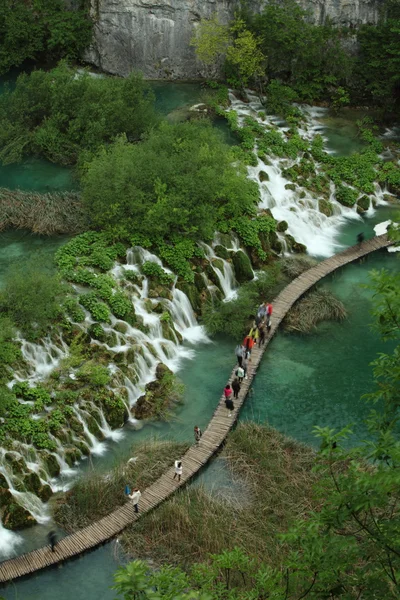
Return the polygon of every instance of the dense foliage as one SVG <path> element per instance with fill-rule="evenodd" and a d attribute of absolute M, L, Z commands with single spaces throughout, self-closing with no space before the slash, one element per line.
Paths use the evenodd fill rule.
<path fill-rule="evenodd" d="M 85 10 L 67 10 L 66 3 L 61 0 L 30 0 L 24 1 L 2 0 L 0 7 L 0 74 L 6 73 L 11 67 L 20 65 L 28 59 L 41 60 L 48 59 L 77 58 L 83 49 L 89 45 L 92 33 L 92 24 Z"/>
<path fill-rule="evenodd" d="M 400 15 L 398 1 L 386 0 L 382 7 L 381 21 L 378 26 L 362 25 L 356 33 L 359 52 L 355 52 L 354 30 L 334 27 L 327 20 L 324 24 L 314 25 L 310 16 L 295 0 L 274 0 L 265 5 L 260 14 L 253 14 L 247 9 L 230 25 L 221 25 L 215 17 L 203 21 L 197 30 L 193 41 L 198 57 L 207 64 L 218 66 L 225 56 L 225 76 L 229 84 L 236 87 L 246 86 L 249 81 L 266 92 L 267 106 L 271 112 L 275 112 L 273 104 L 277 98 L 275 85 L 291 87 L 291 101 L 313 101 L 330 99 L 336 109 L 351 103 L 364 103 L 375 104 L 383 109 L 394 110 L 399 105 Z M 271 94 L 274 100 L 270 104 Z"/>
<path fill-rule="evenodd" d="M 125 138 L 121 138 L 106 150 L 102 150 L 88 168 L 83 180 L 83 198 L 94 226 L 114 232 L 118 236 L 131 237 L 136 234 L 137 243 L 147 246 L 155 242 L 162 245 L 163 240 L 172 240 L 174 235 L 183 235 L 193 240 L 212 238 L 220 223 L 225 224 L 244 214 L 251 215 L 255 214 L 258 192 L 257 185 L 246 178 L 245 171 L 232 164 L 232 155 L 230 149 L 223 141 L 221 135 L 206 121 L 172 125 L 164 122 L 158 129 L 151 131 L 143 142 L 137 145 L 128 144 Z"/>
<path fill-rule="evenodd" d="M 20 265 L 14 266 L 4 276 L 2 288 L 0 292 L 0 314 L 8 316 L 23 335 L 29 339 L 39 339 L 48 332 L 50 327 L 61 314 L 60 301 L 64 292 L 63 286 L 55 275 L 37 268 L 34 259 Z"/>
<path fill-rule="evenodd" d="M 39 155 L 59 164 L 74 165 L 80 157 L 82 162 L 87 159 L 103 145 L 112 141 L 117 135 L 124 133 L 129 141 L 136 141 L 158 121 L 153 108 L 153 95 L 140 75 L 132 73 L 127 79 L 94 77 L 88 73 L 69 68 L 64 62 L 56 68 L 47 72 L 40 70 L 19 76 L 14 91 L 9 90 L 0 96 L 0 160 L 5 164 L 17 162 L 27 156 Z"/>

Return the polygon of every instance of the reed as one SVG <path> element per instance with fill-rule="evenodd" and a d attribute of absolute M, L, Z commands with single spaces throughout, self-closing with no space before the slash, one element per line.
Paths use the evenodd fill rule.
<path fill-rule="evenodd" d="M 221 457 L 225 457 L 232 481 L 231 488 L 221 493 L 213 493 L 201 486 L 191 486 L 176 493 L 173 497 L 151 512 L 143 516 L 134 526 L 125 530 L 121 540 L 124 548 L 133 556 L 152 560 L 158 563 L 171 563 L 186 566 L 206 559 L 209 553 L 217 553 L 240 545 L 248 554 L 271 564 L 278 564 L 286 550 L 278 538 L 278 534 L 286 530 L 291 520 L 305 515 L 314 505 L 312 487 L 318 476 L 312 472 L 315 456 L 313 450 L 283 435 L 271 428 L 249 422 L 238 426 L 229 436 Z"/>
<path fill-rule="evenodd" d="M 42 194 L 33 192 L 0 188 L 0 232 L 10 228 L 26 229 L 38 234 L 48 235 L 59 234 L 72 234 L 86 230 L 89 226 L 84 208 L 81 202 L 79 194 L 75 192 L 55 192 Z"/>
<path fill-rule="evenodd" d="M 135 444 L 132 448 L 130 455 L 120 459 L 113 469 L 106 474 L 101 474 L 93 470 L 86 473 L 77 482 L 72 490 L 55 499 L 53 506 L 54 518 L 57 523 L 68 532 L 72 532 L 84 527 L 106 515 L 127 501 L 124 491 L 127 484 L 132 488 L 137 487 L 142 490 L 158 479 L 173 462 L 175 456 L 180 456 L 189 448 L 187 443 L 151 439 Z M 136 460 L 128 462 L 133 456 Z"/>
<path fill-rule="evenodd" d="M 283 322 L 283 326 L 287 332 L 310 333 L 316 328 L 317 324 L 323 321 L 343 321 L 347 316 L 347 312 L 345 307 L 342 302 L 338 299 L 328 289 L 313 289 L 308 294 L 297 301 L 287 314 Z"/>

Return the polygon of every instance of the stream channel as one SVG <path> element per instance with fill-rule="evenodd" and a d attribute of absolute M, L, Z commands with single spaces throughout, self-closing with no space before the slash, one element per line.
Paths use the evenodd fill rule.
<path fill-rule="evenodd" d="M 286 434 L 308 444 L 317 444 L 312 432 L 313 425 L 341 427 L 350 422 L 354 424 L 354 438 L 362 438 L 365 432 L 362 422 L 370 409 L 359 396 L 372 390 L 372 373 L 369 364 L 379 352 L 390 352 L 393 346 L 389 343 L 384 344 L 370 328 L 371 291 L 361 286 L 367 282 L 370 269 L 385 268 L 398 271 L 400 264 L 395 255 L 383 251 L 368 257 L 363 263 L 349 265 L 325 280 L 321 285 L 329 288 L 344 302 L 349 314 L 345 323 L 323 323 L 313 335 L 305 336 L 277 333 L 265 355 L 252 389 L 240 415 L 240 420 L 254 420 L 261 423 L 267 422 Z M 180 362 L 178 375 L 185 385 L 184 403 L 175 409 L 173 419 L 167 423 L 152 422 L 139 429 L 128 423 L 118 441 L 108 440 L 103 443 L 101 453 L 82 462 L 78 471 L 94 468 L 106 472 L 121 455 L 126 455 L 133 441 L 154 436 L 168 439 L 192 440 L 193 426 L 198 424 L 203 430 L 210 418 L 233 364 L 235 341 L 219 337 L 206 343 L 186 344 L 188 351 Z M 50 600 L 56 597 L 60 600 L 112 600 L 116 594 L 110 589 L 113 574 L 119 564 L 123 564 L 124 557 L 117 540 L 58 568 L 45 571 L 8 585 L 0 592 L 6 599 Z M 31 160 L 21 165 L 0 168 L 0 187 L 21 188 L 40 191 L 72 189 L 76 186 L 70 171 L 40 160 Z M 0 233 L 0 282 L 5 269 L 34 253 L 42 263 L 52 268 L 52 257 L 57 247 L 65 241 L 65 236 L 46 238 L 21 231 Z M 159 111 L 176 119 L 186 107 L 199 101 L 200 87 L 193 84 L 172 84 L 158 83 L 154 85 Z M 363 222 L 356 218 L 345 220 L 335 236 L 335 251 L 353 244 L 361 226 L 367 237 L 372 237 L 374 224 L 391 218 L 396 211 L 392 206 L 381 206 Z M 350 122 L 336 124 L 331 118 L 329 125 L 321 125 L 329 150 L 345 154 L 358 149 L 359 143 Z M 216 458 L 191 485 L 203 484 L 213 492 L 223 493 L 223 489 L 230 486 L 229 472 L 225 469 L 223 460 Z M 38 526 L 18 534 L 21 542 L 14 548 L 17 554 L 45 544 L 47 528 Z M 232 142 L 229 132 L 225 129 L 226 140 Z"/>

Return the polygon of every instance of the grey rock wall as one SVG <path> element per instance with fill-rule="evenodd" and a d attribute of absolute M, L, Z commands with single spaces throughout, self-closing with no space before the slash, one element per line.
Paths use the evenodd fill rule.
<path fill-rule="evenodd" d="M 217 13 L 220 21 L 226 23 L 232 19 L 235 11 L 240 6 L 240 0 L 90 0 L 91 15 L 95 23 L 93 46 L 86 52 L 85 60 L 110 73 L 126 76 L 133 70 L 141 70 L 148 79 L 199 79 L 214 75 L 196 60 L 194 50 L 190 45 L 190 41 L 200 20 Z M 316 23 L 322 23 L 328 16 L 335 24 L 346 25 L 357 25 L 368 22 L 376 22 L 378 18 L 378 7 L 381 0 L 299 0 L 304 8 L 309 8 Z M 265 0 L 250 0 L 252 10 L 257 11 L 265 4 Z"/>

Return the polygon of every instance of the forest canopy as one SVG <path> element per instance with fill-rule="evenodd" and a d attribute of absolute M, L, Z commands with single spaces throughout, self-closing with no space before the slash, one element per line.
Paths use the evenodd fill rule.
<path fill-rule="evenodd" d="M 14 90 L 7 89 L 0 97 L 0 160 L 5 164 L 17 162 L 28 156 L 39 155 L 59 164 L 74 165 L 81 159 L 88 158 L 104 144 L 112 141 L 117 135 L 124 133 L 129 141 L 137 141 L 150 128 L 159 121 L 154 110 L 154 96 L 149 87 L 140 74 L 132 73 L 127 79 L 94 76 L 82 70 L 71 69 L 63 61 L 58 67 L 49 71 L 37 70 L 29 74 L 21 74 L 18 78 Z"/>
<path fill-rule="evenodd" d="M 158 129 L 153 129 L 140 144 L 129 144 L 123 136 L 107 149 L 103 148 L 98 155 L 88 166 L 82 181 L 84 202 L 94 225 L 103 229 L 124 231 L 127 235 L 138 234 L 143 238 L 152 240 L 184 234 L 194 239 L 211 239 L 220 222 L 225 222 L 245 214 L 253 215 L 258 201 L 258 185 L 247 178 L 245 170 L 232 164 L 233 156 L 229 147 L 224 142 L 221 134 L 206 121 L 176 124 L 162 123 Z"/>

